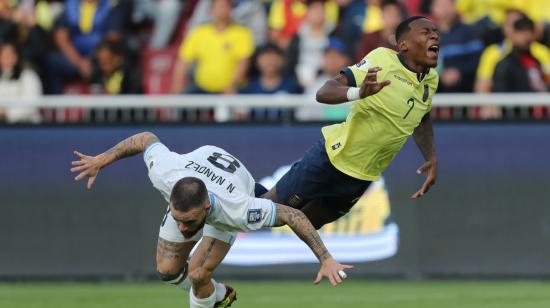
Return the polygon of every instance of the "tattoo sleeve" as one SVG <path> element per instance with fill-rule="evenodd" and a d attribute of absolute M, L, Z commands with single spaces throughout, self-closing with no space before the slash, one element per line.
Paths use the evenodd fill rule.
<path fill-rule="evenodd" d="M 301 211 L 284 205 L 276 204 L 276 213 L 275 226 L 279 226 L 288 225 L 301 240 L 307 244 L 321 263 L 331 257 L 331 256 L 321 239 L 319 235 L 307 217 Z"/>
<path fill-rule="evenodd" d="M 434 137 L 432 123 L 429 113 L 424 116 L 424 117 L 421 121 L 420 125 L 415 129 L 413 133 L 413 137 L 425 160 L 428 161 L 436 157 L 434 141 Z"/>
<path fill-rule="evenodd" d="M 153 134 L 149 132 L 144 132 L 132 136 L 120 142 L 116 145 L 104 153 L 107 159 L 107 164 L 111 163 L 115 161 L 141 153 L 151 144 L 155 142 L 159 141 L 158 137 Z"/>
<path fill-rule="evenodd" d="M 173 260 L 176 259 L 180 259 L 181 257 L 180 248 L 180 244 L 179 243 L 171 242 L 165 240 L 161 238 L 158 239 L 157 248 L 157 256 L 163 259 Z"/>

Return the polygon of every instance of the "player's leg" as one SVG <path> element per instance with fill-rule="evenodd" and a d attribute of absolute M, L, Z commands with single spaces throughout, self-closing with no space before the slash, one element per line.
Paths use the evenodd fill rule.
<path fill-rule="evenodd" d="M 202 230 L 190 239 L 186 239 L 179 230 L 176 222 L 171 215 L 168 207 L 160 226 L 158 239 L 156 256 L 157 272 L 160 279 L 164 282 L 188 291 L 190 288 L 190 281 L 188 278 L 188 270 L 187 261 L 190 253 L 193 248 L 202 235 Z"/>
<path fill-rule="evenodd" d="M 190 307 L 228 307 L 236 298 L 236 292 L 231 288 L 221 283 L 218 283 L 212 278 L 214 271 L 225 257 L 235 239 L 235 234 L 221 231 L 209 225 L 205 225 L 202 240 L 193 254 L 189 263 L 189 275 L 192 285 L 190 293 Z"/>
<path fill-rule="evenodd" d="M 330 164 L 324 148 L 324 142 L 320 141 L 307 150 L 302 159 L 294 163 L 288 172 L 279 180 L 275 186 L 261 197 L 272 200 L 273 202 L 287 205 L 299 209 L 312 200 L 322 196 L 323 192 L 327 190 L 331 184 L 330 179 L 330 174 L 326 174 L 327 163 Z"/>
<path fill-rule="evenodd" d="M 188 270 L 187 260 L 191 251 L 197 242 L 196 241 L 192 241 L 180 243 L 176 242 L 171 242 L 160 237 L 158 238 L 156 255 L 157 273 L 160 279 L 164 282 L 186 290 L 190 290 L 190 282 L 187 278 Z"/>
<path fill-rule="evenodd" d="M 351 208 L 355 203 L 348 200 L 343 199 L 339 198 L 319 198 L 311 201 L 302 208 L 301 210 L 308 218 L 312 224 L 316 229 L 320 229 L 324 225 L 332 222 L 347 214 Z"/>

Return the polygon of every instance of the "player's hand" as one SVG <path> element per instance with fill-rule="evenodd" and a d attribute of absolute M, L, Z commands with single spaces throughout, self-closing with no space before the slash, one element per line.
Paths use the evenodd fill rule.
<path fill-rule="evenodd" d="M 332 258 L 325 260 L 321 265 L 321 269 L 320 269 L 314 282 L 315 284 L 319 284 L 324 277 L 328 278 L 333 287 L 342 282 L 342 278 L 343 279 L 347 278 L 347 276 L 344 271 L 344 270 L 348 269 L 352 269 L 354 267 L 351 265 L 344 265 L 339 263 Z"/>
<path fill-rule="evenodd" d="M 69 170 L 72 172 L 78 172 L 79 174 L 75 177 L 75 181 L 79 181 L 85 177 L 88 177 L 87 188 L 90 190 L 100 170 L 104 165 L 103 160 L 101 155 L 96 156 L 94 157 L 85 155 L 77 151 L 74 151 L 75 156 L 77 156 L 80 160 L 70 162 L 73 167 Z"/>
<path fill-rule="evenodd" d="M 429 191 L 430 187 L 434 185 L 436 180 L 437 174 L 437 161 L 436 159 L 425 162 L 416 172 L 419 176 L 423 173 L 427 173 L 427 177 L 425 181 L 420 190 L 413 194 L 410 198 L 415 199 L 419 198 Z"/>
<path fill-rule="evenodd" d="M 359 94 L 360 98 L 364 98 L 375 94 L 382 90 L 386 86 L 390 84 L 390 80 L 386 80 L 381 82 L 377 82 L 377 73 L 383 69 L 380 67 L 373 67 L 368 69 L 368 72 L 360 87 Z"/>

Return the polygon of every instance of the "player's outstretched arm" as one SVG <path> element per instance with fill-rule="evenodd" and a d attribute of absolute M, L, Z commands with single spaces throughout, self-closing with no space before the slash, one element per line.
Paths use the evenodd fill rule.
<path fill-rule="evenodd" d="M 361 83 L 360 87 L 348 87 L 349 83 L 346 76 L 344 74 L 340 74 L 333 79 L 326 82 L 316 93 L 316 100 L 321 103 L 326 104 L 338 104 L 365 98 L 365 97 L 373 95 L 379 92 L 386 86 L 390 84 L 389 79 L 381 82 L 377 82 L 377 73 L 383 69 L 379 67 L 373 67 L 368 69 L 367 74 Z"/>
<path fill-rule="evenodd" d="M 73 153 L 80 159 L 71 163 L 72 167 L 70 172 L 76 172 L 80 173 L 74 178 L 77 182 L 85 177 L 89 177 L 87 187 L 90 190 L 100 170 L 112 163 L 120 159 L 142 153 L 151 144 L 159 141 L 158 137 L 149 132 L 143 132 L 132 136 L 120 142 L 110 149 L 96 156 L 89 156 L 76 151 Z"/>
<path fill-rule="evenodd" d="M 280 226 L 287 225 L 297 234 L 299 238 L 307 244 L 321 263 L 321 268 L 314 282 L 316 285 L 325 277 L 329 279 L 330 283 L 334 286 L 342 282 L 342 278 L 346 278 L 344 270 L 353 268 L 353 266 L 341 264 L 335 261 L 325 246 L 318 233 L 304 213 L 296 209 L 280 204 L 276 204 L 276 211 L 275 226 Z"/>
<path fill-rule="evenodd" d="M 427 177 L 421 188 L 411 196 L 411 199 L 416 199 L 422 196 L 429 191 L 430 187 L 434 185 L 436 181 L 438 164 L 436 156 L 432 123 L 429 113 L 423 117 L 423 118 L 419 126 L 413 131 L 413 137 L 425 160 L 425 163 L 416 171 L 418 175 L 426 172 Z"/>

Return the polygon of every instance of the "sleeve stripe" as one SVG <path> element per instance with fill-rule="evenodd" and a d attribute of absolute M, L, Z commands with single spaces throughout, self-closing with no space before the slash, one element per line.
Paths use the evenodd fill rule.
<path fill-rule="evenodd" d="M 276 208 L 275 203 L 272 202 L 272 210 L 270 222 L 270 226 L 274 226 L 275 222 L 276 214 Z"/>
<path fill-rule="evenodd" d="M 341 75 L 342 73 L 347 79 L 349 88 L 350 87 L 357 87 L 356 81 L 352 71 L 348 68 L 345 68 L 340 71 Z"/>
<path fill-rule="evenodd" d="M 154 147 L 158 145 L 162 145 L 162 143 L 160 142 L 156 142 L 154 143 L 149 145 L 144 152 L 143 156 L 144 158 L 145 161 L 146 159 L 148 154 Z"/>

